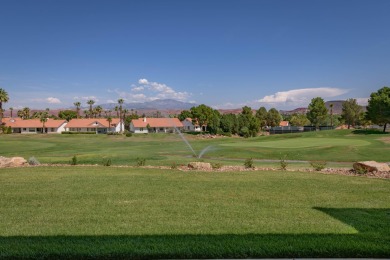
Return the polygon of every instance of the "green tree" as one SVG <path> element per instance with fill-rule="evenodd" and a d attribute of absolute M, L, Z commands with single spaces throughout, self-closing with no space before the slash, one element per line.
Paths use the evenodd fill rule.
<path fill-rule="evenodd" d="M 251 107 L 245 106 L 244 106 L 241 113 L 239 114 L 238 119 L 240 128 L 239 134 L 244 137 L 254 137 L 258 134 L 260 126 L 259 122 L 255 116 L 253 114 Z"/>
<path fill-rule="evenodd" d="M 11 107 L 9 108 L 10 112 L 10 117 L 13 118 L 13 107 Z"/>
<path fill-rule="evenodd" d="M 23 114 L 23 119 L 30 119 L 30 108 L 26 107 L 24 107 L 22 111 L 24 112 L 22 112 Z"/>
<path fill-rule="evenodd" d="M 220 123 L 221 119 L 221 115 L 218 110 L 213 110 L 213 114 L 208 124 L 208 128 L 211 134 L 216 134 L 220 132 L 221 132 Z"/>
<path fill-rule="evenodd" d="M 102 115 L 103 110 L 102 106 L 99 105 L 95 107 L 95 110 L 97 114 L 99 117 L 100 119 L 101 117 L 101 113 Z"/>
<path fill-rule="evenodd" d="M 334 104 L 332 103 L 329 105 L 330 109 L 330 122 L 332 128 L 334 124 L 333 123 L 333 110 Z"/>
<path fill-rule="evenodd" d="M 238 126 L 237 117 L 235 114 L 229 113 L 231 114 L 224 114 L 221 116 L 220 123 L 220 127 L 223 132 L 233 134 L 237 134 L 238 132 Z"/>
<path fill-rule="evenodd" d="M 193 117 L 190 111 L 186 110 L 184 110 L 178 115 L 178 119 L 181 121 L 183 121 L 187 118 L 191 118 Z"/>
<path fill-rule="evenodd" d="M 311 102 L 308 107 L 307 117 L 314 126 L 315 124 L 316 129 L 318 129 L 320 125 L 324 123 L 327 117 L 328 111 L 325 105 L 325 104 L 324 100 L 320 97 L 316 97 L 311 100 Z"/>
<path fill-rule="evenodd" d="M 9 101 L 9 97 L 7 92 L 4 89 L 0 88 L 0 123 L 1 123 L 3 115 L 3 106 L 2 108 L 3 103 L 7 103 Z"/>
<path fill-rule="evenodd" d="M 267 115 L 268 113 L 266 108 L 265 107 L 261 107 L 256 111 L 256 115 L 255 115 L 259 122 L 260 126 L 261 130 L 262 129 L 266 126 L 267 126 Z"/>
<path fill-rule="evenodd" d="M 307 115 L 301 114 L 293 114 L 290 120 L 290 124 L 293 126 L 304 126 L 310 124 L 310 122 L 306 116 Z"/>
<path fill-rule="evenodd" d="M 109 118 L 108 116 L 106 120 L 108 121 L 109 129 L 108 127 L 110 133 L 111 131 L 111 130 L 112 116 L 111 118 L 109 115 Z"/>
<path fill-rule="evenodd" d="M 81 103 L 79 102 L 74 102 L 75 107 L 76 105 L 77 118 L 80 118 L 80 111 Z"/>
<path fill-rule="evenodd" d="M 40 121 L 42 124 L 42 133 L 47 133 L 46 129 L 45 128 L 45 124 L 48 120 L 48 115 L 47 111 L 43 112 L 42 112 L 40 117 Z"/>
<path fill-rule="evenodd" d="M 58 116 L 60 118 L 65 120 L 69 122 L 71 119 L 78 118 L 78 113 L 73 110 L 62 110 L 64 111 L 59 111 Z"/>
<path fill-rule="evenodd" d="M 278 110 L 274 108 L 272 108 L 268 111 L 266 119 L 267 121 L 267 125 L 271 127 L 279 126 L 279 125 L 282 120 L 282 118 Z"/>
<path fill-rule="evenodd" d="M 207 126 L 210 122 L 212 119 L 214 115 L 214 112 L 212 108 L 207 106 L 203 104 L 200 105 L 196 107 L 192 107 L 190 110 L 192 117 L 193 122 L 198 122 L 198 123 L 201 127 L 205 126 L 207 129 Z"/>
<path fill-rule="evenodd" d="M 386 127 L 389 122 L 390 124 L 390 88 L 386 86 L 375 92 L 371 93 L 370 98 L 368 101 L 368 103 L 366 115 L 367 119 L 372 121 L 372 122 L 376 124 L 383 125 L 383 132 L 386 132 Z"/>
<path fill-rule="evenodd" d="M 348 129 L 350 129 L 351 124 L 353 127 L 358 120 L 359 120 L 359 116 L 361 112 L 361 108 L 358 104 L 356 100 L 357 99 L 348 99 L 347 101 L 343 102 L 342 107 L 342 117 L 345 121 L 348 126 Z"/>
<path fill-rule="evenodd" d="M 124 132 L 123 131 L 123 124 L 122 111 L 123 113 L 122 109 L 122 106 L 124 102 L 124 101 L 121 97 L 119 100 L 118 98 L 119 110 L 120 126 L 120 133 Z"/>
<path fill-rule="evenodd" d="M 89 108 L 89 117 L 92 118 L 93 114 L 93 108 L 92 107 L 95 102 L 94 100 L 88 100 L 87 103 L 90 107 Z"/>

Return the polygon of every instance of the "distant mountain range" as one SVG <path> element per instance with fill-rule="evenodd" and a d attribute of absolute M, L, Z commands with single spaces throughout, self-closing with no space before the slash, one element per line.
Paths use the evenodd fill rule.
<path fill-rule="evenodd" d="M 170 110 L 174 109 L 181 110 L 187 110 L 191 108 L 192 107 L 197 106 L 197 104 L 184 102 L 179 101 L 171 99 L 159 99 L 153 101 L 141 103 L 124 103 L 122 107 L 126 109 L 143 110 Z M 105 104 L 99 104 L 105 109 L 113 109 L 119 104 L 113 103 L 109 103 Z"/>
<path fill-rule="evenodd" d="M 325 102 L 325 105 L 329 111 L 330 109 L 330 105 L 333 104 L 333 109 L 332 107 L 333 113 L 334 115 L 338 115 L 342 113 L 342 106 L 345 101 L 343 100 L 337 100 L 333 101 L 329 101 Z M 291 115 L 296 113 L 299 114 L 304 114 L 308 111 L 307 107 L 303 107 L 301 108 L 295 108 L 297 109 L 286 111 L 288 110 L 280 110 L 279 112 L 282 114 L 287 115 Z M 361 106 L 363 111 L 366 111 L 366 106 Z"/>

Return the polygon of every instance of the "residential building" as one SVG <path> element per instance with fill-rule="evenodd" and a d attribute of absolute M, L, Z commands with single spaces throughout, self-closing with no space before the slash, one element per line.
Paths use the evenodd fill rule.
<path fill-rule="evenodd" d="M 24 120 L 19 118 L 3 118 L 2 122 L 7 127 L 11 127 L 13 133 L 29 134 L 46 133 L 52 134 L 53 133 L 60 133 L 63 131 L 66 124 L 66 120 L 57 120 L 49 118 L 47 120 L 45 123 L 41 122 L 40 119 L 28 119 Z"/>
<path fill-rule="evenodd" d="M 143 117 L 145 118 L 134 119 L 131 121 L 130 126 L 130 131 L 134 133 L 148 133 L 153 132 L 157 133 L 161 132 L 166 133 L 170 133 L 175 132 L 177 128 L 179 131 L 183 131 L 183 126 L 182 122 L 180 122 L 178 118 L 149 118 Z"/>

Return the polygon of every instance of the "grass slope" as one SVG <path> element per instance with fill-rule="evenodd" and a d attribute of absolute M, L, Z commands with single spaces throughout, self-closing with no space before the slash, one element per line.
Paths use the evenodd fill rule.
<path fill-rule="evenodd" d="M 27 257 L 41 258 L 70 257 L 99 258 L 230 258 L 253 257 L 390 257 L 390 184 L 388 180 L 294 172 L 239 172 L 213 173 L 187 172 L 133 168 L 91 167 L 33 167 L 29 168 L 0 169 L 0 258 Z"/>
<path fill-rule="evenodd" d="M 145 158 L 148 165 L 158 165 L 185 164 L 193 160 L 192 153 L 186 145 L 177 134 L 161 134 L 135 135 L 129 138 L 121 136 L 91 135 L 25 135 L 16 134 L 12 135 L 0 135 L 1 156 L 22 156 L 26 158 L 33 156 L 43 163 L 68 163 L 72 157 L 76 154 L 81 164 L 102 164 L 103 158 L 111 158 L 113 165 L 135 165 L 138 157 Z M 310 161 L 317 160 L 340 162 L 352 162 L 360 160 L 373 160 L 385 162 L 389 161 L 390 145 L 381 140 L 388 135 L 372 134 L 355 134 L 348 130 L 337 130 L 295 134 L 276 135 L 245 139 L 241 138 L 227 138 L 207 139 L 203 140 L 191 135 L 185 135 L 198 154 L 205 148 L 210 146 L 210 150 L 204 155 L 204 160 L 217 161 L 227 164 L 242 164 L 244 159 L 251 158 L 261 160 L 266 159 L 277 160 L 285 156 L 289 159 Z"/>

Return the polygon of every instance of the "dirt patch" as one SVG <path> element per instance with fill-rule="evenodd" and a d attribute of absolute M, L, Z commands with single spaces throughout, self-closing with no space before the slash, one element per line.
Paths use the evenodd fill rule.
<path fill-rule="evenodd" d="M 379 139 L 381 141 L 387 144 L 390 144 L 390 137 L 383 137 Z"/>

